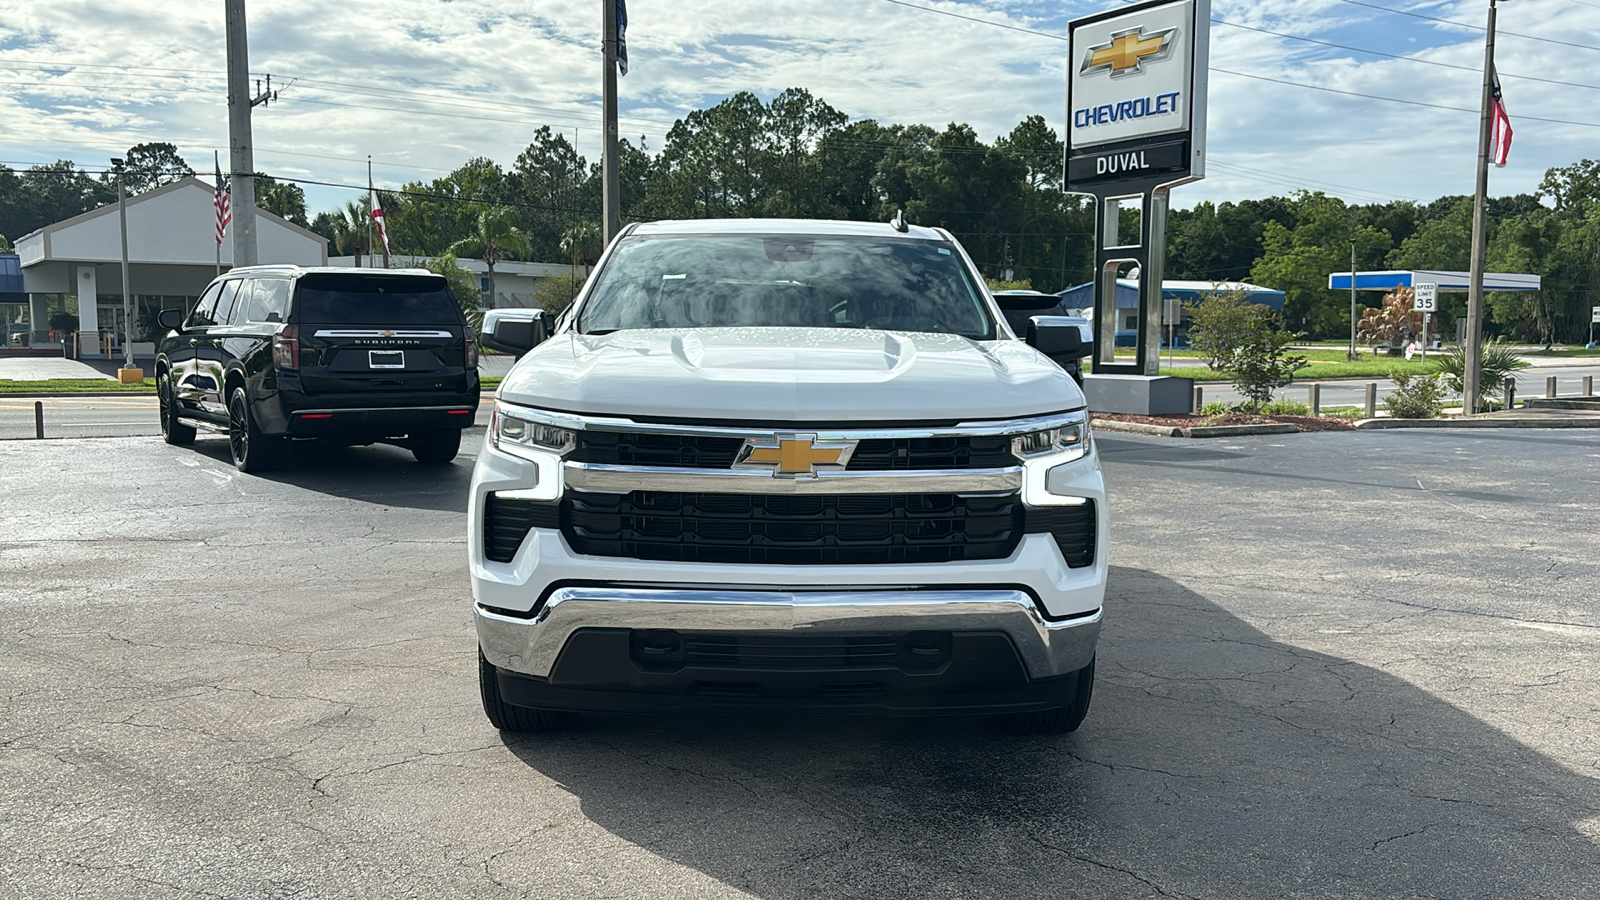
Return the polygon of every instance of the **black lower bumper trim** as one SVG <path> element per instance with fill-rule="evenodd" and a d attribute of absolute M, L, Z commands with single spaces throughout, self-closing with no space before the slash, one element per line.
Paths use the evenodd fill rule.
<path fill-rule="evenodd" d="M 905 716 L 1029 712 L 1057 708 L 1071 701 L 1077 675 L 1030 681 L 1008 636 L 997 633 L 954 633 L 946 636 L 938 666 L 931 668 L 903 660 L 881 664 L 822 660 L 812 666 L 761 658 L 753 662 L 673 660 L 668 665 L 640 659 L 641 633 L 657 641 L 656 633 L 614 629 L 583 629 L 571 635 L 548 679 L 497 669 L 501 698 L 514 706 L 551 710 L 624 713 L 854 714 Z M 925 635 L 914 639 L 931 646 Z"/>

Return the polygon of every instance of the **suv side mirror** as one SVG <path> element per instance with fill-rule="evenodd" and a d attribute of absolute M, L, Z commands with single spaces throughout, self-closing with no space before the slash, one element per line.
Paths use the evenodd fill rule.
<path fill-rule="evenodd" d="M 484 313 L 482 344 L 499 351 L 515 354 L 519 357 L 548 338 L 548 329 L 543 310 L 517 309 L 491 309 Z"/>
<path fill-rule="evenodd" d="M 182 311 L 177 309 L 161 309 L 157 315 L 157 323 L 161 328 L 172 331 L 181 331 L 184 316 Z"/>
<path fill-rule="evenodd" d="M 1035 316 L 1030 319 L 1026 335 L 1026 342 L 1044 355 L 1058 362 L 1075 360 L 1089 355 L 1093 350 L 1084 340 L 1078 323 L 1066 317 L 1046 316 Z"/>

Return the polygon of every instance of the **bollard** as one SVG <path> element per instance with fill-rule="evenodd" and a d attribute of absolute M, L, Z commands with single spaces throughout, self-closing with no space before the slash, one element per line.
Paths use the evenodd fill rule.
<path fill-rule="evenodd" d="M 34 408 L 36 439 L 44 439 L 44 429 L 43 406 L 42 401 L 35 401 Z"/>
<path fill-rule="evenodd" d="M 1377 384 L 1373 381 L 1366 384 L 1365 393 L 1365 418 L 1372 419 L 1376 417 Z"/>
<path fill-rule="evenodd" d="M 1193 405 L 1192 412 L 1196 414 L 1200 412 L 1204 405 L 1203 398 L 1203 387 L 1199 385 L 1195 385 L 1193 389 Z"/>
<path fill-rule="evenodd" d="M 1546 378 L 1546 398 L 1552 399 L 1557 397 L 1557 379 L 1554 375 Z"/>
<path fill-rule="evenodd" d="M 1308 386 L 1309 396 L 1309 414 L 1312 416 L 1320 416 L 1320 383 L 1313 383 Z"/>
<path fill-rule="evenodd" d="M 1593 396 L 1593 376 L 1584 376 L 1582 380 L 1582 392 L 1585 397 Z"/>
<path fill-rule="evenodd" d="M 1516 388 L 1515 379 L 1509 376 L 1505 382 L 1504 386 L 1506 401 L 1506 409 L 1509 410 L 1515 407 Z"/>

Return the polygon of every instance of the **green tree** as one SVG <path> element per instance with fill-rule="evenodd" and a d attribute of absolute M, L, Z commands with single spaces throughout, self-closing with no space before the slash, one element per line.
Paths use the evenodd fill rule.
<path fill-rule="evenodd" d="M 487 266 L 490 285 L 487 307 L 492 308 L 497 301 L 495 264 L 514 257 L 526 259 L 531 252 L 531 245 L 526 233 L 515 225 L 516 211 L 508 207 L 496 206 L 479 210 L 474 233 L 452 244 L 446 251 L 453 255 L 483 259 Z"/>
<path fill-rule="evenodd" d="M 1231 367 L 1250 330 L 1259 305 L 1252 302 L 1245 291 L 1216 290 L 1202 293 L 1197 301 L 1185 304 L 1190 320 L 1188 335 L 1190 346 L 1205 358 L 1210 369 L 1220 371 Z"/>
<path fill-rule="evenodd" d="M 542 125 L 535 133 L 533 139 L 521 153 L 505 176 L 501 202 L 517 204 L 516 223 L 528 237 L 530 248 L 527 259 L 560 259 L 562 236 L 580 214 L 587 183 L 592 177 L 588 163 L 569 143 L 566 135 Z"/>
<path fill-rule="evenodd" d="M 597 226 L 587 220 L 575 224 L 564 232 L 560 241 L 560 250 L 566 254 L 575 270 L 597 259 L 601 250 L 601 232 Z"/>
<path fill-rule="evenodd" d="M 540 279 L 533 289 L 533 303 L 551 316 L 558 316 L 567 310 L 581 291 L 586 280 L 585 276 L 574 274 L 572 275 L 559 275 Z"/>
<path fill-rule="evenodd" d="M 471 272 L 460 265 L 454 255 L 445 254 L 434 257 L 425 264 L 425 269 L 445 277 L 450 286 L 451 291 L 467 320 L 476 333 L 481 335 L 482 329 L 483 312 L 481 293 L 477 285 L 477 281 Z"/>
<path fill-rule="evenodd" d="M 308 227 L 306 200 L 304 190 L 297 184 L 280 182 L 268 175 L 257 173 L 254 179 L 255 196 L 257 207 L 272 213 L 302 227 Z"/>
<path fill-rule="evenodd" d="M 1389 235 L 1370 226 L 1353 226 L 1351 214 L 1343 201 L 1317 192 L 1301 191 L 1293 200 L 1296 222 L 1292 229 L 1271 221 L 1263 226 L 1263 254 L 1251 269 L 1251 281 L 1286 292 L 1285 311 L 1288 321 L 1304 328 L 1315 337 L 1347 335 L 1351 326 L 1348 294 L 1342 296 L 1326 288 L 1329 274 L 1350 269 L 1350 240 L 1355 239 L 1358 269 L 1377 268 L 1391 247 Z"/>
<path fill-rule="evenodd" d="M 124 186 L 128 195 L 132 196 L 194 175 L 194 171 L 179 154 L 175 145 L 163 142 L 137 144 L 127 150 L 124 160 Z M 113 194 L 115 190 L 115 179 L 112 174 L 101 176 Z"/>
<path fill-rule="evenodd" d="M 1279 326 L 1277 312 L 1258 305 L 1250 314 L 1245 331 L 1227 369 L 1245 400 L 1243 406 L 1246 411 L 1261 411 L 1270 404 L 1274 390 L 1292 383 L 1295 372 L 1307 365 L 1306 357 L 1292 355 L 1288 352 L 1290 344 L 1299 336 Z"/>

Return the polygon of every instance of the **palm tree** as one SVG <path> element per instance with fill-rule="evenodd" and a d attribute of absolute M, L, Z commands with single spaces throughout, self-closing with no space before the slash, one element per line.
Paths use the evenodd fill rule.
<path fill-rule="evenodd" d="M 533 253 L 528 235 L 516 226 L 514 220 L 515 210 L 508 207 L 491 207 L 480 212 L 475 223 L 475 233 L 450 245 L 447 251 L 450 255 L 471 257 L 484 260 L 488 268 L 489 282 L 489 301 L 486 306 L 493 309 L 496 296 L 495 263 L 514 255 L 525 259 Z"/>
<path fill-rule="evenodd" d="M 359 202 L 347 202 L 344 209 L 336 211 L 332 221 L 334 246 L 339 255 L 353 255 L 356 267 L 361 267 L 363 255 L 367 249 L 368 200 L 364 199 Z"/>
<path fill-rule="evenodd" d="M 582 221 L 565 230 L 560 240 L 560 249 L 570 256 L 575 275 L 578 268 L 585 265 L 598 255 L 594 252 L 600 235 L 592 222 Z"/>

